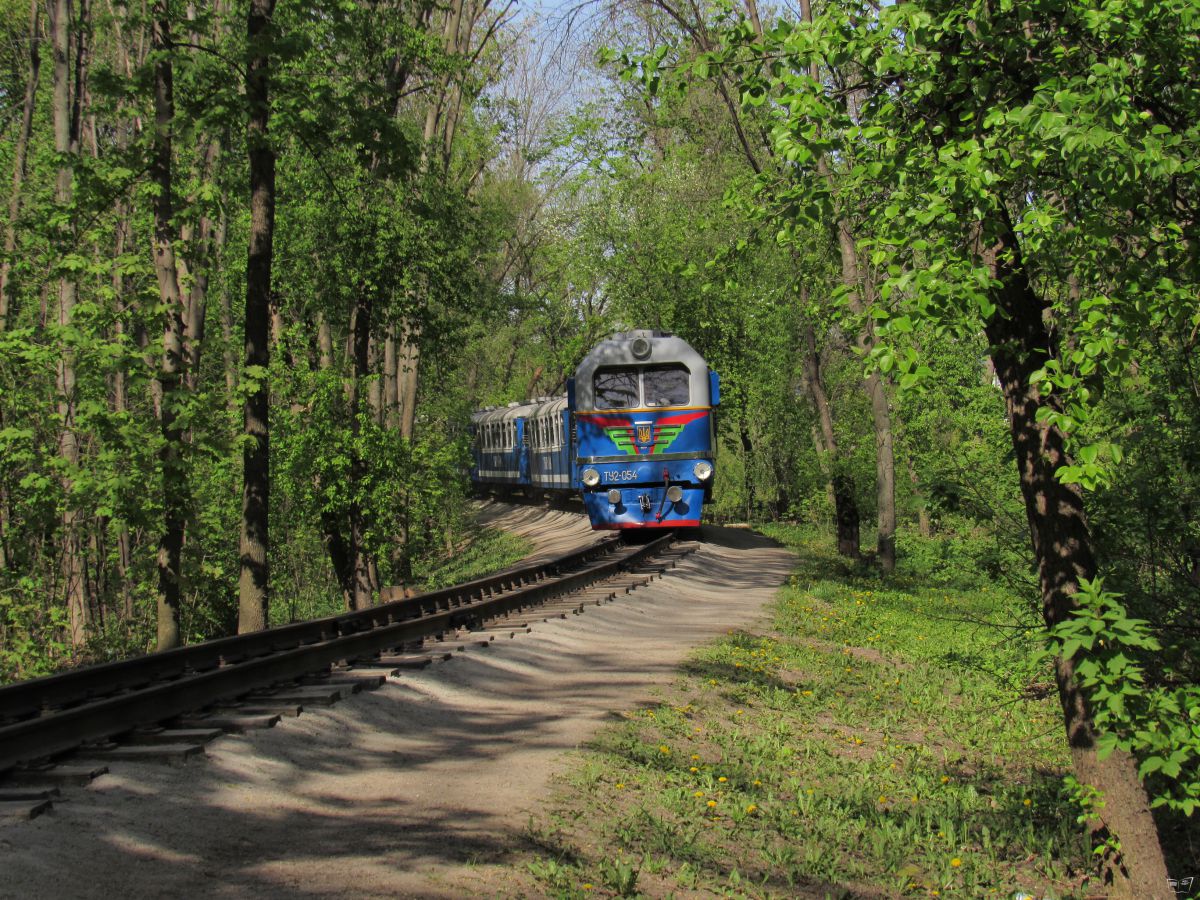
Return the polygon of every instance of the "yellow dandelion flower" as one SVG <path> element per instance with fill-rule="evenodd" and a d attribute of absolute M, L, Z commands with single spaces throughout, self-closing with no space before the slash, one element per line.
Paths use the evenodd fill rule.
<path fill-rule="evenodd" d="M 753 785 L 757 787 L 760 787 L 762 783 L 761 780 L 754 780 Z"/>
<path fill-rule="evenodd" d="M 941 779 L 941 783 L 944 784 L 948 783 L 950 780 L 949 776 L 942 776 Z"/>
<path fill-rule="evenodd" d="M 718 803 L 714 800 L 709 800 L 706 805 L 710 808 L 716 807 Z"/>
<path fill-rule="evenodd" d="M 887 802 L 887 798 L 886 795 L 882 795 L 878 798 L 878 802 L 882 804 Z"/>
<path fill-rule="evenodd" d="M 950 859 L 950 866 L 956 868 L 962 866 L 962 860 L 957 857 Z"/>
<path fill-rule="evenodd" d="M 589 891 L 593 890 L 593 885 L 590 883 L 584 883 L 582 886 L 582 890 Z"/>
<path fill-rule="evenodd" d="M 694 793 L 694 797 L 699 798 L 703 798 L 705 795 L 703 791 L 697 791 L 695 792 Z"/>
<path fill-rule="evenodd" d="M 699 771 L 698 767 L 694 766 L 693 766 L 691 767 L 690 768 L 690 772 L 695 773 Z"/>
<path fill-rule="evenodd" d="M 624 789 L 625 785 L 624 783 L 615 783 L 615 788 L 619 790 Z"/>
<path fill-rule="evenodd" d="M 727 778 L 723 776 L 719 776 L 718 781 L 721 783 L 725 783 L 727 782 Z"/>
<path fill-rule="evenodd" d="M 739 716 L 744 714 L 744 710 L 740 709 L 738 709 L 734 714 Z"/>
<path fill-rule="evenodd" d="M 757 810 L 757 806 L 754 804 L 748 804 L 745 810 L 747 814 L 752 814 Z"/>
<path fill-rule="evenodd" d="M 692 760 L 699 760 L 700 756 L 697 754 L 693 754 L 691 757 Z"/>
<path fill-rule="evenodd" d="M 1031 799 L 1027 798 L 1023 800 L 1023 805 L 1027 807 L 1032 805 L 1031 804 Z"/>
<path fill-rule="evenodd" d="M 666 754 L 670 753 L 670 749 L 666 744 L 660 745 L 659 749 L 660 753 Z"/>

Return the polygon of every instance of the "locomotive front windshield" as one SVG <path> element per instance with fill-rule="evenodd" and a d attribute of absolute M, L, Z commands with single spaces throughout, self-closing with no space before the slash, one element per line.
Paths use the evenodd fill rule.
<path fill-rule="evenodd" d="M 679 363 L 659 366 L 609 368 L 597 370 L 593 383 L 596 408 L 615 410 L 641 407 L 654 408 L 687 405 L 690 399 L 690 374 L 688 369 Z"/>

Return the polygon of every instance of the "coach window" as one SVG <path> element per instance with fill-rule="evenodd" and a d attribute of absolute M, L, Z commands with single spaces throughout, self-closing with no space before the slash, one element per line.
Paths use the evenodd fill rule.
<path fill-rule="evenodd" d="M 638 370 L 633 368 L 623 368 L 619 369 L 601 369 L 596 372 L 594 380 L 595 407 L 603 409 L 621 409 L 634 408 L 639 405 L 639 379 Z"/>
<path fill-rule="evenodd" d="M 648 368 L 643 371 L 643 387 L 646 407 L 684 406 L 688 404 L 690 397 L 689 388 L 690 374 L 687 368 L 678 364 Z"/>

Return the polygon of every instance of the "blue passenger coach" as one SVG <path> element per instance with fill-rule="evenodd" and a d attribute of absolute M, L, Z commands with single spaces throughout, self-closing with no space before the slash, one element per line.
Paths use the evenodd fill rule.
<path fill-rule="evenodd" d="M 715 458 L 713 411 L 719 402 L 719 378 L 684 340 L 668 333 L 642 330 L 613 336 L 592 350 L 569 379 L 567 395 L 477 412 L 472 418 L 473 458 L 472 479 L 479 488 L 504 491 L 520 488 L 527 493 L 581 492 L 593 529 L 677 528 L 699 526 L 703 503 L 711 498 Z"/>

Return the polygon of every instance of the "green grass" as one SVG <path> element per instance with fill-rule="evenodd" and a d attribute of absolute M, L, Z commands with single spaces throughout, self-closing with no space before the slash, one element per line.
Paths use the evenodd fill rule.
<path fill-rule="evenodd" d="M 774 527 L 768 533 L 799 551 L 799 567 L 780 595 L 770 632 L 734 632 L 695 653 L 679 681 L 656 707 L 626 712 L 624 722 L 606 729 L 584 753 L 550 814 L 530 826 L 537 849 L 520 876 L 531 893 L 558 896 L 664 896 L 692 892 L 737 896 L 1008 897 L 1020 889 L 1038 897 L 1076 897 L 1087 893 L 1088 847 L 1060 786 L 1068 764 L 1055 700 L 1044 688 L 1049 676 L 1031 661 L 1032 635 L 1020 624 L 1027 613 L 1019 599 L 999 588 L 932 586 L 923 572 L 907 570 L 885 579 L 836 559 L 829 544 L 798 528 Z"/>
<path fill-rule="evenodd" d="M 505 531 L 485 528 L 476 532 L 466 546 L 448 556 L 414 568 L 414 577 L 424 590 L 433 590 L 484 577 L 516 564 L 529 555 L 533 549 L 533 545 L 527 538 Z"/>

